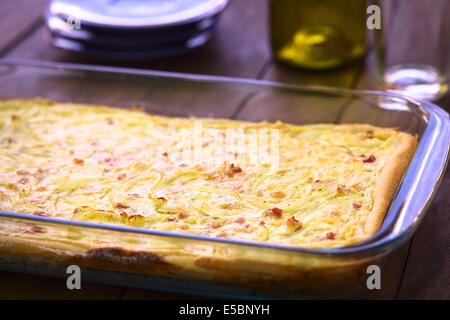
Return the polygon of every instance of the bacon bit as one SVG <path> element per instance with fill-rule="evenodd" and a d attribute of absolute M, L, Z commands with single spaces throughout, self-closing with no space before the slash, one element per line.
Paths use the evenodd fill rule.
<path fill-rule="evenodd" d="M 280 217 L 281 217 L 282 213 L 282 210 L 278 208 L 274 207 L 272 210 L 272 212 L 275 216 Z"/>
<path fill-rule="evenodd" d="M 272 197 L 277 198 L 283 198 L 287 195 L 282 191 L 275 191 L 271 193 Z"/>
<path fill-rule="evenodd" d="M 45 186 L 41 186 L 37 188 L 36 191 L 41 192 L 48 190 L 47 189 L 47 187 Z"/>
<path fill-rule="evenodd" d="M 104 164 L 106 164 L 110 166 L 115 166 L 116 163 L 119 162 L 119 158 L 115 157 L 108 157 L 101 160 Z"/>
<path fill-rule="evenodd" d="M 73 210 L 73 214 L 76 214 L 80 212 L 80 208 L 76 208 Z"/>
<path fill-rule="evenodd" d="M 277 216 L 277 217 L 281 217 L 281 215 L 283 212 L 283 210 L 277 208 L 273 208 L 272 210 L 273 214 Z"/>
<path fill-rule="evenodd" d="M 25 184 L 30 180 L 27 178 L 22 178 L 17 182 L 20 184 Z"/>
<path fill-rule="evenodd" d="M 179 220 L 175 217 L 170 217 L 166 220 L 169 222 L 174 222 Z"/>
<path fill-rule="evenodd" d="M 127 175 L 124 173 L 123 173 L 117 176 L 118 181 L 119 180 L 122 180 L 126 178 Z"/>
<path fill-rule="evenodd" d="M 214 221 L 210 223 L 210 227 L 214 228 L 218 228 L 222 226 L 222 223 L 221 223 L 217 221 Z"/>
<path fill-rule="evenodd" d="M 114 120 L 110 118 L 109 117 L 106 121 L 108 125 L 113 125 L 114 124 Z"/>
<path fill-rule="evenodd" d="M 372 163 L 376 161 L 376 159 L 374 155 L 370 155 L 369 157 L 362 161 L 365 163 Z"/>
<path fill-rule="evenodd" d="M 182 168 L 188 167 L 186 166 L 188 165 L 183 163 L 178 166 Z"/>
<path fill-rule="evenodd" d="M 165 157 L 168 157 L 168 153 L 166 152 L 165 151 L 162 155 Z"/>
<path fill-rule="evenodd" d="M 373 137 L 374 133 L 374 131 L 372 130 L 368 130 L 367 132 L 366 130 L 366 135 L 370 137 Z"/>
<path fill-rule="evenodd" d="M 136 198 L 142 198 L 142 196 L 138 194 L 134 193 L 132 194 L 128 194 L 128 196 Z"/>
<path fill-rule="evenodd" d="M 307 183 L 311 183 L 315 180 L 311 177 L 308 177 L 306 180 Z"/>
<path fill-rule="evenodd" d="M 278 218 L 281 218 L 282 214 L 282 209 L 281 209 L 274 207 L 275 208 L 265 210 L 264 213 L 266 215 L 272 215 Z"/>
<path fill-rule="evenodd" d="M 240 217 L 236 219 L 235 220 L 236 223 L 240 223 L 241 224 L 246 222 L 246 219 L 244 217 Z"/>
<path fill-rule="evenodd" d="M 184 230 L 185 230 L 189 229 L 189 225 L 185 224 L 180 227 L 180 228 Z"/>
<path fill-rule="evenodd" d="M 336 189 L 336 193 L 339 195 L 345 195 L 345 190 L 343 186 L 338 186 Z"/>
<path fill-rule="evenodd" d="M 37 210 L 33 212 L 33 215 L 42 216 L 46 216 L 45 212 L 43 211 Z"/>
<path fill-rule="evenodd" d="M 299 221 L 293 216 L 288 219 L 287 219 L 286 223 L 288 227 L 295 228 L 295 231 L 303 226 L 302 222 Z"/>
<path fill-rule="evenodd" d="M 330 211 L 330 215 L 337 216 L 339 215 L 339 213 L 335 211 L 332 211 L 331 213 Z"/>
<path fill-rule="evenodd" d="M 264 226 L 265 224 L 265 222 L 264 221 L 260 221 L 259 224 L 259 225 Z"/>
<path fill-rule="evenodd" d="M 34 233 L 44 233 L 45 231 L 45 229 L 41 227 L 33 225 L 31 228 L 31 231 Z"/>
<path fill-rule="evenodd" d="M 7 144 L 9 144 L 16 143 L 17 141 L 17 139 L 13 137 L 8 137 L 7 140 Z"/>
<path fill-rule="evenodd" d="M 328 232 L 327 234 L 326 232 L 325 238 L 329 240 L 331 240 L 335 239 L 335 234 L 332 232 Z"/>
<path fill-rule="evenodd" d="M 178 214 L 178 217 L 181 219 L 187 218 L 188 216 L 188 214 L 181 212 Z"/>
<path fill-rule="evenodd" d="M 18 175 L 29 175 L 30 173 L 30 171 L 26 169 L 21 169 L 16 172 Z"/>
<path fill-rule="evenodd" d="M 110 157 L 108 157 L 102 160 L 104 161 L 102 162 L 106 163 L 110 163 L 114 160 Z"/>
<path fill-rule="evenodd" d="M 222 231 L 215 236 L 218 237 L 224 238 L 228 237 L 228 234 L 224 231 Z"/>
<path fill-rule="evenodd" d="M 84 164 L 84 160 L 79 158 L 74 158 L 73 161 L 76 165 L 82 165 Z"/>
<path fill-rule="evenodd" d="M 45 172 L 42 168 L 38 168 L 33 174 L 33 176 L 37 178 L 38 177 L 44 174 Z"/>
<path fill-rule="evenodd" d="M 16 121 L 20 119 L 20 116 L 14 115 L 12 115 L 11 118 L 12 121 Z"/>
<path fill-rule="evenodd" d="M 237 167 L 232 163 L 228 169 L 226 170 L 226 174 L 229 176 L 231 176 L 235 174 L 236 173 L 240 173 L 242 172 L 242 168 L 241 167 Z"/>
<path fill-rule="evenodd" d="M 352 206 L 355 210 L 359 210 L 362 206 L 361 204 L 353 203 Z"/>
<path fill-rule="evenodd" d="M 127 209 L 130 207 L 128 206 L 127 206 L 121 203 L 115 203 L 115 208 L 122 209 Z"/>

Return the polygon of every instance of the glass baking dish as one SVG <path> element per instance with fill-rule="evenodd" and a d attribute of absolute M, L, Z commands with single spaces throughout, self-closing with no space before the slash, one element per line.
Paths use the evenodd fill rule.
<path fill-rule="evenodd" d="M 450 135 L 449 116 L 444 110 L 428 102 L 414 100 L 386 92 L 364 91 L 297 86 L 264 81 L 119 68 L 8 59 L 0 59 L 0 98 L 32 98 L 36 97 L 90 104 L 100 104 L 127 108 L 138 106 L 151 113 L 173 116 L 217 117 L 255 121 L 283 121 L 296 124 L 327 123 L 367 123 L 379 126 L 395 127 L 418 136 L 419 146 L 388 211 L 380 230 L 370 239 L 348 247 L 328 249 L 306 249 L 246 241 L 190 235 L 177 233 L 42 217 L 10 212 L 0 212 L 0 269 L 62 277 L 66 277 L 66 267 L 75 264 L 81 266 L 83 279 L 122 285 L 216 296 L 286 298 L 326 298 L 361 297 L 369 292 L 366 285 L 368 265 L 382 265 L 392 251 L 409 239 L 422 219 L 437 189 L 448 161 Z"/>

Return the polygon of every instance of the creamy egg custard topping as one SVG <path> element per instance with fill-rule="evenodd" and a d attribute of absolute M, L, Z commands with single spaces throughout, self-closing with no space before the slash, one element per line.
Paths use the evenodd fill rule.
<path fill-rule="evenodd" d="M 337 125 L 326 124 L 299 126 L 282 123 L 256 123 L 218 119 L 174 118 L 150 115 L 143 112 L 97 106 L 88 106 L 35 99 L 31 100 L 5 100 L 0 102 L 0 210 L 34 215 L 121 225 L 218 237 L 265 242 L 304 247 L 333 247 L 347 245 L 367 238 L 378 230 L 397 186 L 415 150 L 416 138 L 392 128 L 382 128 L 360 124 Z M 263 129 L 276 133 L 277 140 L 271 153 L 277 156 L 277 165 L 249 161 L 249 152 L 244 139 L 226 160 L 218 149 L 227 148 L 226 130 L 238 130 L 245 135 Z M 201 146 L 203 151 L 200 161 L 186 161 L 185 148 L 196 122 L 200 121 L 204 130 L 213 129 L 218 133 L 203 138 Z"/>

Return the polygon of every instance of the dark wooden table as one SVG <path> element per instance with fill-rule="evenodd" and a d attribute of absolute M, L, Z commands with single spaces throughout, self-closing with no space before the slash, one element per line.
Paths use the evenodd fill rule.
<path fill-rule="evenodd" d="M 365 62 L 337 70 L 317 72 L 296 70 L 276 64 L 271 57 L 268 41 L 268 6 L 266 0 L 234 0 L 222 16 L 219 33 L 203 47 L 185 56 L 139 63 L 133 62 L 120 65 L 132 67 L 204 74 L 209 74 L 271 80 L 297 84 L 320 85 L 354 88 L 373 88 L 371 69 L 372 60 L 369 54 Z M 371 299 L 450 299 L 449 209 L 450 177 L 447 173 L 437 194 L 419 228 L 412 239 L 391 255 L 389 261 L 382 271 L 382 289 L 370 295 Z M 107 62 L 89 59 L 53 48 L 43 38 L 44 27 L 42 16 L 47 0 L 1 0 L 0 5 L 0 57 L 7 57 L 92 64 L 107 64 Z M 68 291 L 64 280 L 0 271 L 0 299 L 174 299 L 194 299 L 198 297 L 185 295 L 89 283 L 85 283 L 80 291 Z M 449 97 L 437 101 L 446 111 L 450 110 Z"/>

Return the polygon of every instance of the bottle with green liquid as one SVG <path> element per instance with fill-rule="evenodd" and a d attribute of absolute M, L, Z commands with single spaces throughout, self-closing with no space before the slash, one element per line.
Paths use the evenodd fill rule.
<path fill-rule="evenodd" d="M 340 66 L 364 56 L 366 48 L 366 11 L 367 5 L 366 0 L 270 0 L 271 45 L 275 59 L 299 67 L 311 69 L 326 69 Z"/>

